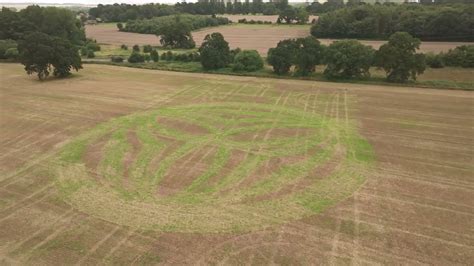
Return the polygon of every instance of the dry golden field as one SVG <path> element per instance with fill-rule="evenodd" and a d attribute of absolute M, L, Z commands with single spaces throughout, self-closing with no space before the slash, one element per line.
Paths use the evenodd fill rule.
<path fill-rule="evenodd" d="M 53 79 L 42 82 L 27 76 L 19 64 L 0 64 L 0 265 L 103 264 L 176 264 L 405 264 L 468 265 L 474 261 L 473 203 L 474 127 L 474 92 L 410 88 L 168 72 L 98 65 L 85 65 L 85 69 L 67 79 Z"/>

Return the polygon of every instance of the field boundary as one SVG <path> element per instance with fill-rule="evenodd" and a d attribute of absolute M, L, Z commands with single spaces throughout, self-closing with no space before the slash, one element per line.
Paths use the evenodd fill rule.
<path fill-rule="evenodd" d="M 279 75 L 268 73 L 258 73 L 234 72 L 227 70 L 221 70 L 207 71 L 200 69 L 187 69 L 179 68 L 181 69 L 170 67 L 152 66 L 124 63 L 118 63 L 92 60 L 82 62 L 86 64 L 99 64 L 133 68 L 164 71 L 207 74 L 214 75 L 229 75 L 234 76 L 257 77 L 261 78 L 284 79 L 303 80 L 334 83 L 343 83 L 367 85 L 378 85 L 394 87 L 412 87 L 430 89 L 457 90 L 466 91 L 474 91 L 474 83 L 470 83 L 442 80 L 419 81 L 403 83 L 391 83 L 378 78 L 370 78 L 369 80 L 357 79 L 358 80 L 351 79 L 329 80 L 320 75 L 316 75 L 304 77 L 300 76 Z"/>

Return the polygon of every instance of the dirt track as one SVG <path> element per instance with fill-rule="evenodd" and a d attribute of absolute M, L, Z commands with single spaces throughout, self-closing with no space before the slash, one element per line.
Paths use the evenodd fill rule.
<path fill-rule="evenodd" d="M 305 37 L 309 35 L 309 26 L 294 25 L 290 26 L 285 25 L 281 26 L 275 25 L 239 25 L 224 26 L 204 29 L 193 32 L 193 37 L 199 47 L 205 36 L 213 32 L 221 32 L 232 48 L 250 49 L 254 49 L 262 54 L 266 54 L 269 48 L 275 47 L 280 40 L 291 38 Z M 92 25 L 86 26 L 86 35 L 91 38 L 95 39 L 101 43 L 120 45 L 122 44 L 131 45 L 137 44 L 142 45 L 146 44 L 159 45 L 159 40 L 155 35 L 119 32 L 115 26 L 110 24 L 106 25 Z M 462 42 L 422 42 L 421 49 L 422 52 L 445 52 L 458 46 L 469 44 Z M 382 41 L 363 40 L 362 43 L 373 46 L 376 49 L 386 42 Z M 332 39 L 319 39 L 324 44 L 329 44 L 335 40 Z"/>
<path fill-rule="evenodd" d="M 94 65 L 87 65 L 75 78 L 42 82 L 26 76 L 21 66 L 14 64 L 0 64 L 1 115 L 0 150 L 0 264 L 98 264 L 102 263 L 123 264 L 214 264 L 436 264 L 440 265 L 471 264 L 474 259 L 473 205 L 472 196 L 474 188 L 473 172 L 474 158 L 473 92 L 373 86 L 288 80 L 276 80 L 153 71 Z M 107 222 L 78 211 L 57 199 L 58 193 L 45 163 L 70 139 L 98 124 L 112 118 L 159 106 L 215 101 L 226 95 L 226 84 L 265 84 L 271 93 L 282 94 L 291 92 L 294 96 L 287 104 L 300 106 L 309 99 L 327 99 L 327 105 L 318 107 L 322 115 L 330 117 L 346 117 L 357 124 L 360 131 L 374 147 L 376 158 L 375 168 L 362 188 L 349 198 L 321 214 L 308 217 L 282 225 L 245 233 L 208 234 L 144 231 Z M 197 89 L 191 98 L 175 95 L 181 88 L 199 80 L 207 80 L 221 85 L 222 90 L 209 91 Z M 252 98 L 242 93 L 236 100 L 252 102 Z M 348 99 L 355 105 L 345 105 Z"/>

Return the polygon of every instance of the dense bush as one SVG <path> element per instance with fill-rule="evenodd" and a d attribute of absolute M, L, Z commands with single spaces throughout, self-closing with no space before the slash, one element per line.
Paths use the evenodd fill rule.
<path fill-rule="evenodd" d="M 474 5 L 438 6 L 408 5 L 359 5 L 354 7 L 349 7 L 337 10 L 320 16 L 319 20 L 311 29 L 311 34 L 316 37 L 321 38 L 375 38 L 384 39 L 398 31 L 403 31 L 423 40 L 470 41 L 474 41 Z"/>
<path fill-rule="evenodd" d="M 4 57 L 8 59 L 17 59 L 19 56 L 19 52 L 17 48 L 10 48 L 6 50 L 4 54 Z"/>
<path fill-rule="evenodd" d="M 233 62 L 234 63 L 233 67 L 233 71 L 245 71 L 249 72 L 258 70 L 262 69 L 264 64 L 263 60 L 257 51 L 253 50 L 243 50 L 236 55 Z"/>
<path fill-rule="evenodd" d="M 128 46 L 124 44 L 122 44 L 121 47 L 122 50 L 128 50 Z"/>
<path fill-rule="evenodd" d="M 216 69 L 226 67 L 230 62 L 231 56 L 228 42 L 224 40 L 224 36 L 220 33 L 207 34 L 199 50 L 201 58 L 201 63 L 204 69 Z"/>
<path fill-rule="evenodd" d="M 98 51 L 102 50 L 101 49 L 100 45 L 95 42 L 97 41 L 88 41 L 86 45 L 85 46 L 87 49 L 95 52 Z"/>
<path fill-rule="evenodd" d="M 146 53 L 150 53 L 153 49 L 151 45 L 144 45 L 143 48 L 143 52 Z"/>
<path fill-rule="evenodd" d="M 236 49 L 231 49 L 230 52 L 230 62 L 233 62 L 235 58 L 236 55 L 242 51 L 240 48 L 234 48 Z"/>
<path fill-rule="evenodd" d="M 446 66 L 457 66 L 467 68 L 473 68 L 474 66 L 474 45 L 463 45 L 450 50 L 445 54 L 442 54 L 441 56 Z"/>
<path fill-rule="evenodd" d="M 87 58 L 95 58 L 95 54 L 93 50 L 88 50 L 87 54 Z"/>
<path fill-rule="evenodd" d="M 6 51 L 10 49 L 17 49 L 17 42 L 13 40 L 0 40 L 0 59 L 7 59 L 11 58 L 6 55 Z"/>
<path fill-rule="evenodd" d="M 405 32 L 398 32 L 390 36 L 388 43 L 382 45 L 376 53 L 375 61 L 377 66 L 381 67 L 387 72 L 387 80 L 393 82 L 405 82 L 410 79 L 416 80 L 416 76 L 423 73 L 426 67 L 424 55 L 416 53 L 421 43 L 419 39 L 413 37 L 409 34 Z"/>
<path fill-rule="evenodd" d="M 140 52 L 140 48 L 139 45 L 135 44 L 135 46 L 134 44 L 132 48 L 133 52 Z"/>
<path fill-rule="evenodd" d="M 192 62 L 198 62 L 200 61 L 200 57 L 199 53 L 195 52 L 185 53 L 172 53 L 171 51 L 167 51 L 161 55 L 161 59 L 163 60 L 170 61 Z"/>
<path fill-rule="evenodd" d="M 141 63 L 145 61 L 145 59 L 144 55 L 138 52 L 135 51 L 129 56 L 128 61 L 130 63 Z"/>
<path fill-rule="evenodd" d="M 426 54 L 425 53 L 426 64 L 431 68 L 443 68 L 444 66 L 443 54 L 439 54 L 430 53 Z"/>
<path fill-rule="evenodd" d="M 118 63 L 122 63 L 124 60 L 124 58 L 120 56 L 112 56 L 111 59 L 112 62 Z"/>
<path fill-rule="evenodd" d="M 158 62 L 159 60 L 159 55 L 157 50 L 153 49 L 150 53 L 151 58 L 154 62 Z"/>
<path fill-rule="evenodd" d="M 329 78 L 361 78 L 370 76 L 370 67 L 373 63 L 374 49 L 370 46 L 366 46 L 355 40 L 345 40 L 341 41 L 337 41 L 333 43 L 326 49 L 324 62 L 326 62 L 327 66 L 324 72 L 324 75 Z"/>
<path fill-rule="evenodd" d="M 248 20 L 245 18 L 241 19 L 240 20 L 239 18 L 238 23 L 245 24 L 272 24 L 272 22 L 270 21 L 255 20 L 251 19 L 252 20 Z"/>
<path fill-rule="evenodd" d="M 176 23 L 177 19 L 181 23 L 186 25 L 186 28 L 190 31 L 196 30 L 201 28 L 222 25 L 229 24 L 230 22 L 227 18 L 223 17 L 213 17 L 200 15 L 180 14 L 171 16 L 157 17 L 152 19 L 132 20 L 128 21 L 122 31 L 141 33 L 161 35 L 166 31 L 166 27 L 169 27 L 170 24 Z"/>

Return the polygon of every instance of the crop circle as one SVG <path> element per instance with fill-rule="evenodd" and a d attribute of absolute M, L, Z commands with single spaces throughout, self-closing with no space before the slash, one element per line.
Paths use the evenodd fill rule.
<path fill-rule="evenodd" d="M 114 119 L 98 126 L 82 135 L 63 148 L 54 165 L 59 190 L 66 201 L 82 211 L 109 221 L 138 228 L 186 232 L 214 232 L 247 231 L 282 223 L 319 212 L 352 194 L 364 181 L 364 173 L 370 162 L 370 149 L 366 141 L 359 136 L 352 125 L 346 121 L 310 114 L 294 108 L 262 104 L 225 103 L 176 106 L 138 113 Z"/>

